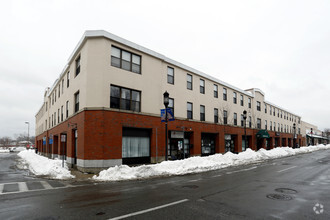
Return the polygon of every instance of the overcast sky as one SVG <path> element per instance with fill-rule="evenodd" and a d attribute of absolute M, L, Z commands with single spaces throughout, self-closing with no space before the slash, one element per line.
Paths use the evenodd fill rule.
<path fill-rule="evenodd" d="M 287 0 L 261 1 L 236 1 L 231 0 L 223 1 L 177 1 L 142 1 L 132 0 L 128 1 L 94 0 L 89 1 L 47 0 L 24 1 L 2 0 L 0 5 L 0 136 L 14 136 L 14 134 L 27 133 L 26 121 L 30 121 L 30 136 L 35 134 L 35 115 L 41 106 L 45 89 L 52 86 L 64 67 L 71 53 L 82 36 L 85 30 L 105 30 L 164 55 L 242 89 L 258 88 L 265 92 L 265 99 L 301 116 L 303 120 L 316 125 L 321 129 L 330 127 L 330 0 L 293 1 Z"/>

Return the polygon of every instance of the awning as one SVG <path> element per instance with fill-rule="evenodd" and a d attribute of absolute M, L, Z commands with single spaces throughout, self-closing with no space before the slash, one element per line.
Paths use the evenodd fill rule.
<path fill-rule="evenodd" d="M 259 130 L 257 134 L 257 137 L 260 138 L 269 138 L 270 137 L 268 132 L 266 131 L 268 130 Z"/>

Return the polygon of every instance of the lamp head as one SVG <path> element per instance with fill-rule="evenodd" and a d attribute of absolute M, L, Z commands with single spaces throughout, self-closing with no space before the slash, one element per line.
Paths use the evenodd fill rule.
<path fill-rule="evenodd" d="M 165 107 L 166 107 L 166 109 L 169 104 L 169 94 L 166 90 L 163 95 L 163 97 L 164 101 L 163 99 Z"/>

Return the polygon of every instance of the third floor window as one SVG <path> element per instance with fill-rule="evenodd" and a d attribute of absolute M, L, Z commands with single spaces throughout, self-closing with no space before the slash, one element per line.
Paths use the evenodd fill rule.
<path fill-rule="evenodd" d="M 111 49 L 111 66 L 117 67 L 122 69 L 136 73 L 141 74 L 141 56 L 137 55 L 127 51 L 120 49 L 116 47 L 112 46 Z"/>
<path fill-rule="evenodd" d="M 218 86 L 214 84 L 214 97 L 217 98 L 218 98 Z"/>
<path fill-rule="evenodd" d="M 167 82 L 170 84 L 174 84 L 174 68 L 170 67 L 168 67 L 167 70 Z"/>
<path fill-rule="evenodd" d="M 192 76 L 193 75 L 187 74 L 187 75 L 187 89 L 192 90 L 193 89 L 192 84 L 192 79 L 193 81 Z"/>
<path fill-rule="evenodd" d="M 202 79 L 200 79 L 200 93 L 205 94 L 205 81 Z"/>

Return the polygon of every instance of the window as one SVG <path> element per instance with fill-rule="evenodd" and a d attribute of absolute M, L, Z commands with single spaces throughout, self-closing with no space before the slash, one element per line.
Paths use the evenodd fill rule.
<path fill-rule="evenodd" d="M 283 118 L 282 115 L 283 117 L 283 112 L 281 110 L 281 118 Z"/>
<path fill-rule="evenodd" d="M 276 131 L 276 122 L 274 122 L 274 131 Z"/>
<path fill-rule="evenodd" d="M 224 124 L 227 124 L 227 112 L 225 109 L 223 112 L 223 118 Z"/>
<path fill-rule="evenodd" d="M 58 123 L 60 123 L 60 109 L 58 109 Z"/>
<path fill-rule="evenodd" d="M 234 113 L 234 125 L 237 125 L 237 113 Z"/>
<path fill-rule="evenodd" d="M 223 88 L 223 100 L 227 101 L 225 100 L 227 100 L 227 89 L 225 88 Z"/>
<path fill-rule="evenodd" d="M 248 107 L 251 108 L 251 98 L 248 98 Z"/>
<path fill-rule="evenodd" d="M 148 137 L 143 137 L 127 136 L 123 136 L 122 139 L 122 158 L 127 159 L 125 158 L 130 158 L 135 159 L 141 157 L 150 157 L 150 138 Z"/>
<path fill-rule="evenodd" d="M 167 82 L 170 84 L 174 84 L 174 68 L 168 67 L 167 70 Z"/>
<path fill-rule="evenodd" d="M 267 120 L 265 120 L 265 130 L 267 130 Z"/>
<path fill-rule="evenodd" d="M 200 105 L 200 121 L 205 121 L 205 106 L 204 105 Z"/>
<path fill-rule="evenodd" d="M 116 47 L 112 46 L 111 49 L 111 66 L 117 67 L 122 69 L 136 73 L 141 74 L 141 56 L 137 55 L 127 51 L 120 49 Z"/>
<path fill-rule="evenodd" d="M 67 75 L 67 88 L 69 88 L 69 84 L 70 76 L 70 72 L 68 72 Z"/>
<path fill-rule="evenodd" d="M 237 102 L 237 93 L 235 91 L 233 94 L 233 103 L 236 104 Z"/>
<path fill-rule="evenodd" d="M 281 132 L 283 132 L 283 124 L 281 124 Z"/>
<path fill-rule="evenodd" d="M 270 131 L 272 131 L 272 121 L 270 121 Z"/>
<path fill-rule="evenodd" d="M 202 79 L 200 79 L 200 93 L 205 94 L 205 81 Z"/>
<path fill-rule="evenodd" d="M 79 91 L 74 94 L 74 98 L 75 102 L 74 101 L 75 105 L 75 109 L 74 107 L 75 110 L 74 111 L 75 113 L 79 111 Z"/>
<path fill-rule="evenodd" d="M 270 115 L 272 115 L 272 107 L 270 105 Z"/>
<path fill-rule="evenodd" d="M 59 83 L 58 92 L 58 98 L 60 98 L 60 89 L 61 87 Z"/>
<path fill-rule="evenodd" d="M 245 115 L 241 114 L 241 125 L 243 128 L 244 124 L 244 116 Z"/>
<path fill-rule="evenodd" d="M 66 118 L 68 118 L 69 110 L 69 101 L 67 101 L 66 104 Z"/>
<path fill-rule="evenodd" d="M 257 111 L 261 111 L 261 104 L 258 100 L 257 103 Z"/>
<path fill-rule="evenodd" d="M 275 116 L 275 108 L 273 108 L 273 116 Z"/>
<path fill-rule="evenodd" d="M 217 98 L 218 98 L 218 86 L 214 84 L 214 97 Z"/>
<path fill-rule="evenodd" d="M 218 109 L 216 108 L 214 108 L 214 123 L 218 123 Z"/>
<path fill-rule="evenodd" d="M 45 120 L 45 129 L 47 129 L 47 120 Z"/>
<path fill-rule="evenodd" d="M 53 94 L 55 102 L 56 104 L 56 100 L 57 94 L 56 96 L 57 91 L 56 88 Z"/>
<path fill-rule="evenodd" d="M 114 108 L 118 109 L 136 111 L 136 112 L 140 112 L 140 91 L 133 90 L 116 86 L 111 85 L 110 100 L 110 108 Z"/>
<path fill-rule="evenodd" d="M 193 89 L 192 84 L 192 75 L 188 74 L 187 75 L 187 89 L 192 90 Z"/>
<path fill-rule="evenodd" d="M 54 127 L 56 124 L 56 112 L 54 112 Z"/>
<path fill-rule="evenodd" d="M 265 113 L 267 113 L 267 105 L 265 103 Z"/>
<path fill-rule="evenodd" d="M 168 108 L 170 108 L 174 116 L 174 99 L 173 98 L 169 98 L 169 103 Z"/>
<path fill-rule="evenodd" d="M 257 128 L 260 129 L 261 129 L 261 119 L 259 118 L 257 118 Z"/>
<path fill-rule="evenodd" d="M 244 106 L 244 99 L 243 95 L 240 95 L 240 105 L 243 106 Z"/>
<path fill-rule="evenodd" d="M 278 122 L 278 132 L 280 132 L 280 124 Z"/>
<path fill-rule="evenodd" d="M 63 122 L 63 104 L 61 107 L 61 122 Z"/>
<path fill-rule="evenodd" d="M 193 104 L 189 102 L 187 102 L 187 118 L 189 119 L 193 119 Z"/>
<path fill-rule="evenodd" d="M 76 59 L 75 63 L 76 61 L 76 69 L 75 76 L 78 76 L 80 72 L 80 56 Z"/>
<path fill-rule="evenodd" d="M 62 79 L 62 95 L 64 91 L 64 79 Z"/>
<path fill-rule="evenodd" d="M 48 120 L 49 126 L 48 126 L 50 129 L 51 125 L 51 118 L 49 116 L 49 122 Z"/>
<path fill-rule="evenodd" d="M 252 125 L 252 118 L 253 117 L 249 116 L 249 126 L 251 129 Z"/>
<path fill-rule="evenodd" d="M 52 113 L 52 128 L 54 125 L 54 116 L 53 118 L 54 115 Z"/>

